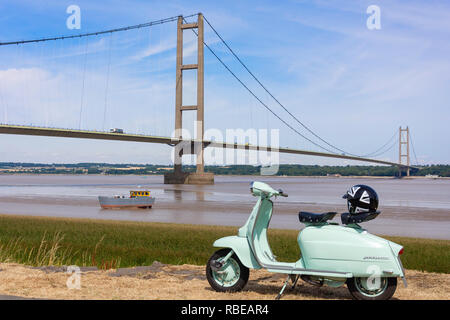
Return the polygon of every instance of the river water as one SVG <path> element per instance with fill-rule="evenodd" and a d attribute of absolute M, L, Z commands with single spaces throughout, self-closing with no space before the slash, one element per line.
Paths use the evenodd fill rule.
<path fill-rule="evenodd" d="M 271 222 L 271 227 L 285 229 L 300 229 L 305 226 L 298 221 L 298 211 L 330 211 L 345 212 L 346 204 L 342 196 L 349 187 L 356 184 L 366 184 L 372 186 L 377 192 L 380 198 L 380 209 L 382 213 L 374 220 L 362 224 L 368 231 L 376 234 L 406 236 L 441 239 L 450 239 L 450 179 L 440 179 L 344 178 L 225 176 L 216 176 L 214 185 L 207 186 L 187 185 L 163 185 L 163 176 L 139 176 L 67 175 L 0 175 L 0 213 L 5 214 L 121 220 L 239 226 L 244 224 L 256 200 L 249 192 L 249 183 L 254 180 L 264 181 L 276 189 L 281 188 L 289 194 L 289 198 L 279 198 L 275 200 L 275 212 Z M 127 195 L 130 189 L 149 189 L 156 200 L 152 209 L 112 210 L 101 209 L 96 198 L 100 195 L 109 196 L 121 194 Z M 338 214 L 334 220 L 340 223 L 340 218 Z"/>

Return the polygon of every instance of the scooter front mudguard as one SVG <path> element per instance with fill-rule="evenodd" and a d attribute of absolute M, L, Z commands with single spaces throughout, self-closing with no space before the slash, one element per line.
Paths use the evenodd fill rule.
<path fill-rule="evenodd" d="M 251 250 L 246 237 L 232 236 L 221 238 L 217 240 L 213 243 L 213 246 L 216 247 L 229 248 L 233 250 L 240 260 L 244 266 L 248 267 L 246 268 L 260 269 L 261 267 L 256 260 Z"/>

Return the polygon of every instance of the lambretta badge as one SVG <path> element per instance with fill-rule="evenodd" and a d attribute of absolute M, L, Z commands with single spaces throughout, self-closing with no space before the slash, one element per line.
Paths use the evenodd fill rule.
<path fill-rule="evenodd" d="M 371 256 L 367 256 L 362 259 L 364 260 L 389 260 L 389 258 L 387 257 L 381 257 Z"/>

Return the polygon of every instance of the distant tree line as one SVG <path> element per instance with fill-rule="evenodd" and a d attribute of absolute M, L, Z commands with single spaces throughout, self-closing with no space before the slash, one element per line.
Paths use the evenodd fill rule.
<path fill-rule="evenodd" d="M 113 175 L 130 174 L 140 175 L 163 174 L 169 171 L 171 165 L 137 164 L 82 163 L 70 164 L 52 164 L 5 162 L 0 162 L 0 172 L 5 173 L 52 174 L 109 174 Z M 329 166 L 309 165 L 281 164 L 276 175 L 283 176 L 325 176 L 330 175 L 353 176 L 398 176 L 398 170 L 397 166 Z M 260 175 L 261 166 L 241 165 L 228 165 L 226 166 L 206 166 L 205 171 L 220 175 Z M 421 166 L 419 170 L 411 170 L 411 176 L 437 175 L 443 177 L 450 177 L 450 165 L 429 165 L 425 166 Z M 183 166 L 183 170 L 187 172 L 194 172 L 196 168 L 194 165 Z"/>

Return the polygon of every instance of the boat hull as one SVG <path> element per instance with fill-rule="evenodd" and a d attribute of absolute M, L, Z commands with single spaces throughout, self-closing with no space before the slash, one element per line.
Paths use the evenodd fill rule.
<path fill-rule="evenodd" d="M 151 208 L 156 198 L 150 197 L 145 197 L 123 198 L 107 197 L 103 196 L 99 196 L 98 199 L 101 207 L 105 209 L 109 209 L 132 208 Z"/>

